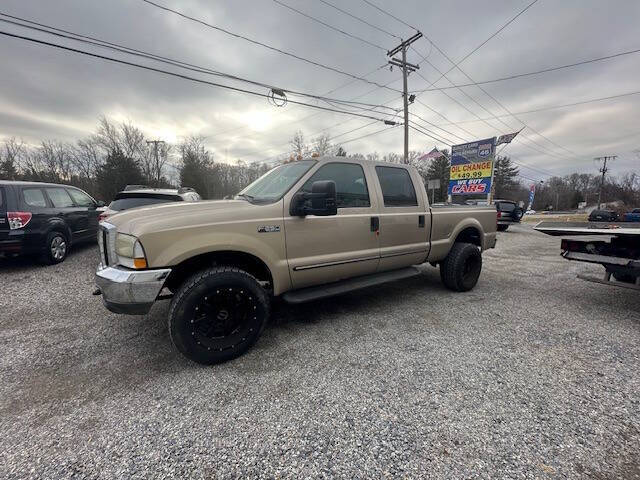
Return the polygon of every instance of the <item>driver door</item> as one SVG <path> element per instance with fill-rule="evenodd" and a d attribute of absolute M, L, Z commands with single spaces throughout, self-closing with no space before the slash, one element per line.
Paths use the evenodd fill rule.
<path fill-rule="evenodd" d="M 366 170 L 359 164 L 346 161 L 323 163 L 317 168 L 299 189 L 290 192 L 285 206 L 285 230 L 287 255 L 291 279 L 294 289 L 336 281 L 347 278 L 374 273 L 378 267 L 379 257 L 379 250 L 377 229 L 378 207 L 375 191 L 371 189 L 374 184 L 370 171 Z M 337 215 L 329 216 L 308 215 L 304 217 L 293 217 L 289 215 L 289 204 L 294 194 L 300 191 L 311 192 L 311 186 L 314 181 L 331 180 L 336 183 L 337 205 Z"/>

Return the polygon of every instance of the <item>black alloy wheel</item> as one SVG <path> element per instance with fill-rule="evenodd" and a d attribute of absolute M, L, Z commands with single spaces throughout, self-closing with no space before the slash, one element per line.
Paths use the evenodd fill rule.
<path fill-rule="evenodd" d="M 255 343 L 262 332 L 269 316 L 270 308 L 269 296 L 256 279 L 248 273 L 233 267 L 216 267 L 197 274 L 190 278 L 180 287 L 172 302 L 169 314 L 169 330 L 172 341 L 178 350 L 188 358 L 198 363 L 209 364 L 219 363 L 237 357 L 247 350 Z"/>

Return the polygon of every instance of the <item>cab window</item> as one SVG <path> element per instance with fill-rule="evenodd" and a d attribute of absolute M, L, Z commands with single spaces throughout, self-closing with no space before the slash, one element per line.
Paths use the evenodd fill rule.
<path fill-rule="evenodd" d="M 382 190 L 385 207 L 417 206 L 418 202 L 414 186 L 408 171 L 404 168 L 377 166 L 375 168 L 380 184 Z"/>
<path fill-rule="evenodd" d="M 336 183 L 337 203 L 338 208 L 370 207 L 370 201 L 367 184 L 364 172 L 360 164 L 342 163 L 331 163 L 321 166 L 303 186 L 301 190 L 311 194 L 312 183 L 316 181 L 332 180 Z"/>

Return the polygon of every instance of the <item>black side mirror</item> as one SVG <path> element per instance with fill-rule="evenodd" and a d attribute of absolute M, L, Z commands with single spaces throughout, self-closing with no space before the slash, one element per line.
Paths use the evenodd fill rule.
<path fill-rule="evenodd" d="M 312 184 L 311 193 L 299 192 L 293 197 L 290 208 L 290 214 L 293 216 L 304 216 L 308 215 L 325 216 L 337 215 L 337 198 L 335 181 L 327 180 L 325 181 L 317 181 Z M 307 199 L 311 199 L 311 208 L 305 205 Z"/>

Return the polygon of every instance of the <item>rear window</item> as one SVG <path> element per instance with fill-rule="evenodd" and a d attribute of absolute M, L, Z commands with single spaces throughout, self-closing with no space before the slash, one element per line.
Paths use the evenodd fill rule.
<path fill-rule="evenodd" d="M 22 191 L 24 201 L 27 205 L 35 207 L 46 207 L 47 205 L 44 195 L 43 191 L 38 188 L 27 188 Z"/>
<path fill-rule="evenodd" d="M 403 168 L 375 166 L 382 190 L 385 207 L 414 206 L 418 205 L 416 194 L 413 183 L 407 170 Z"/>
<path fill-rule="evenodd" d="M 109 209 L 119 211 L 139 207 L 172 202 L 182 200 L 180 197 L 164 196 L 153 197 L 149 196 L 142 196 L 140 197 L 130 197 L 118 198 L 109 204 Z"/>
<path fill-rule="evenodd" d="M 516 205 L 512 203 L 500 202 L 497 206 L 499 211 L 504 212 L 511 212 L 515 209 Z"/>

